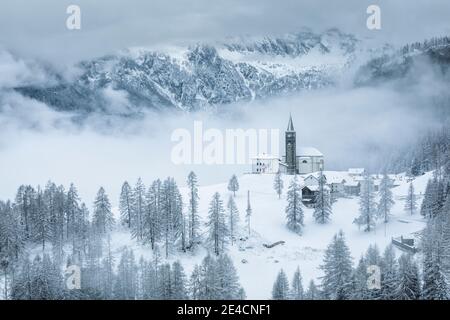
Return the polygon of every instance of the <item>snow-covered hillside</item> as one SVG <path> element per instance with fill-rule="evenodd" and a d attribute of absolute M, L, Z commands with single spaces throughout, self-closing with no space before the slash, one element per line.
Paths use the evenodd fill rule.
<path fill-rule="evenodd" d="M 324 251 L 335 233 L 340 230 L 344 232 L 355 263 L 371 244 L 376 244 L 382 251 L 391 241 L 392 237 L 409 235 L 422 230 L 426 221 L 417 213 L 412 216 L 404 211 L 404 199 L 408 191 L 409 183 L 407 179 L 398 180 L 398 186 L 392 189 L 396 203 L 392 209 L 392 219 L 386 226 L 379 221 L 375 231 L 366 234 L 352 223 L 359 211 L 359 197 L 341 198 L 333 205 L 333 213 L 331 223 L 324 225 L 315 224 L 312 215 L 312 209 L 304 208 L 305 216 L 305 226 L 301 237 L 286 228 L 285 208 L 286 200 L 284 194 L 280 200 L 273 189 L 273 175 L 244 175 L 239 178 L 240 189 L 235 198 L 240 214 L 241 224 L 243 228 L 245 211 L 247 204 L 247 191 L 250 191 L 251 203 L 253 212 L 251 221 L 252 235 L 248 240 L 238 242 L 233 247 L 229 246 L 228 252 L 232 258 L 238 271 L 241 283 L 246 291 L 248 299 L 269 299 L 273 283 L 279 270 L 283 268 L 290 278 L 298 265 L 300 267 L 305 285 L 312 279 L 318 279 L 321 275 L 319 267 L 322 263 Z M 232 194 L 227 188 L 227 183 L 199 187 L 200 202 L 199 209 L 204 222 L 207 216 L 209 203 L 214 193 L 219 192 L 225 203 Z M 115 232 L 112 237 L 112 244 L 115 253 L 119 254 L 125 246 L 133 248 L 137 257 L 142 256 L 150 259 L 152 252 L 148 247 L 137 245 L 127 232 Z M 195 264 L 200 263 L 207 252 L 203 247 L 195 255 L 187 254 L 175 255 L 170 258 L 171 261 L 180 260 L 189 275 Z M 420 205 L 427 181 L 431 178 L 431 172 L 412 180 Z M 285 244 L 269 249 L 262 245 L 285 240 Z M 285 191 L 292 176 L 284 176 Z M 187 189 L 182 188 L 183 197 L 187 199 Z M 246 238 L 246 230 L 241 230 L 242 238 Z M 339 172 L 329 172 L 329 175 L 339 175 Z"/>

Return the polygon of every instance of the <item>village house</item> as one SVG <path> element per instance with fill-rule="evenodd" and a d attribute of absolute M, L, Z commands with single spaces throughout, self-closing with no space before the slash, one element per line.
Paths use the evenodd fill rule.
<path fill-rule="evenodd" d="M 349 168 L 348 170 L 348 174 L 353 177 L 358 177 L 356 176 L 362 177 L 365 173 L 365 169 L 363 168 Z"/>
<path fill-rule="evenodd" d="M 277 157 L 270 155 L 266 154 L 262 154 L 258 156 L 253 158 L 252 159 L 252 172 L 258 174 L 273 174 L 278 172 L 279 171 L 280 163 L 280 159 Z"/>
<path fill-rule="evenodd" d="M 314 207 L 314 206 L 316 202 L 316 198 L 319 193 L 319 185 L 306 185 L 302 187 L 302 201 L 305 206 L 310 207 Z M 329 193 L 330 189 L 326 186 L 324 186 L 324 189 L 325 193 Z"/>
<path fill-rule="evenodd" d="M 360 196 L 361 184 L 359 181 L 351 179 L 351 180 L 346 181 L 344 184 L 344 190 L 346 195 L 353 196 Z"/>

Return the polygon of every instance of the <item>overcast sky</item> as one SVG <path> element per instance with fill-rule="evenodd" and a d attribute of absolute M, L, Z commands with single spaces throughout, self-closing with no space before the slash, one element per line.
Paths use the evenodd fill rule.
<path fill-rule="evenodd" d="M 336 26 L 348 32 L 353 32 L 362 37 L 371 37 L 379 40 L 401 43 L 418 40 L 435 35 L 450 34 L 450 0 L 444 0 L 246 0 L 120 0 L 2 0 L 0 6 L 0 46 L 14 53 L 64 62 L 100 55 L 128 47 L 207 40 L 220 40 L 227 36 L 247 34 L 255 35 L 278 34 L 299 30 L 303 25 L 319 31 Z M 67 18 L 66 9 L 69 4 L 78 4 L 82 11 L 82 28 L 79 32 L 66 30 L 65 23 Z M 366 10 L 369 4 L 378 4 L 382 11 L 382 31 L 368 31 L 366 27 Z"/>

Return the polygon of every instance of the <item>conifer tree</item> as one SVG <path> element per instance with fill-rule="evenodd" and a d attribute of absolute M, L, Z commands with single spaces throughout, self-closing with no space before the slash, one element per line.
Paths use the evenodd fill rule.
<path fill-rule="evenodd" d="M 33 224 L 34 226 L 33 231 L 34 231 L 33 235 L 34 241 L 42 244 L 42 251 L 45 252 L 45 244 L 51 240 L 51 223 L 47 205 L 45 202 L 44 196 L 42 191 L 39 186 L 36 194 L 35 205 L 36 214 L 33 220 Z"/>
<path fill-rule="evenodd" d="M 184 272 L 184 270 L 180 262 L 179 261 L 175 261 L 172 265 L 172 281 L 173 293 L 171 299 L 176 300 L 186 300 L 188 297 L 187 293 L 186 280 L 186 276 Z"/>
<path fill-rule="evenodd" d="M 421 296 L 421 288 L 419 274 L 417 265 L 412 259 L 410 255 L 403 254 L 399 260 L 398 284 L 395 293 L 395 300 L 418 300 Z"/>
<path fill-rule="evenodd" d="M 121 221 L 122 225 L 127 226 L 130 230 L 131 228 L 132 218 L 132 206 L 133 202 L 132 195 L 132 190 L 128 182 L 126 181 L 125 181 L 122 186 L 121 190 L 119 206 L 119 210 L 121 215 Z"/>
<path fill-rule="evenodd" d="M 378 206 L 378 216 L 383 219 L 383 221 L 385 224 L 389 222 L 390 214 L 391 209 L 395 202 L 393 199 L 393 194 L 390 188 L 390 181 L 388 176 L 385 172 L 384 174 L 379 187 L 379 196 L 380 198 Z"/>
<path fill-rule="evenodd" d="M 145 195 L 146 197 L 145 187 L 143 183 L 141 178 L 139 178 L 133 190 L 132 197 L 131 223 L 133 237 L 137 239 L 139 242 L 143 240 L 144 236 L 144 218 L 147 205 L 146 206 L 146 202 Z"/>
<path fill-rule="evenodd" d="M 216 264 L 214 258 L 208 254 L 203 260 L 201 265 L 199 268 L 199 283 L 197 295 L 197 300 L 213 300 L 218 299 L 219 294 L 218 293 L 218 279 L 216 271 Z"/>
<path fill-rule="evenodd" d="M 320 294 L 319 290 L 315 284 L 313 280 L 311 280 L 309 284 L 308 288 L 305 294 L 305 299 L 308 300 L 319 300 L 320 298 Z"/>
<path fill-rule="evenodd" d="M 411 214 L 412 215 L 416 212 L 417 206 L 416 197 L 413 184 L 411 182 L 408 189 L 408 194 L 406 198 L 405 206 L 405 210 Z"/>
<path fill-rule="evenodd" d="M 283 180 L 280 171 L 278 171 L 275 176 L 274 181 L 274 188 L 277 194 L 279 199 L 281 198 L 282 193 L 284 186 Z"/>
<path fill-rule="evenodd" d="M 374 190 L 372 178 L 367 174 L 364 179 L 362 184 L 362 188 L 360 198 L 360 215 L 353 222 L 359 226 L 363 226 L 365 232 L 370 232 L 375 226 L 375 220 L 376 216 L 375 211 L 376 207 Z"/>
<path fill-rule="evenodd" d="M 137 266 L 135 262 L 134 251 L 126 247 L 121 256 L 121 258 L 117 268 L 117 276 L 115 285 L 114 290 L 114 294 L 117 299 L 126 300 L 135 300 L 137 293 L 137 280 L 136 276 Z"/>
<path fill-rule="evenodd" d="M 199 203 L 198 186 L 197 177 L 194 172 L 191 172 L 188 177 L 187 184 L 189 188 L 189 194 L 188 217 L 189 240 L 189 244 L 188 246 L 191 251 L 194 251 L 196 246 L 200 243 L 201 239 L 200 238 L 200 217 L 198 214 L 198 201 Z"/>
<path fill-rule="evenodd" d="M 193 300 L 199 300 L 201 296 L 200 293 L 202 289 L 202 283 L 200 266 L 199 265 L 195 265 L 189 281 L 189 286 L 190 298 Z"/>
<path fill-rule="evenodd" d="M 236 193 L 239 189 L 239 185 L 238 180 L 236 176 L 237 175 L 233 175 L 230 180 L 228 186 L 228 190 L 232 192 L 234 197 L 236 196 Z"/>
<path fill-rule="evenodd" d="M 304 217 L 302 206 L 300 185 L 299 187 L 297 176 L 295 176 L 290 185 L 287 194 L 287 200 L 288 204 L 285 210 L 286 214 L 287 221 L 287 225 L 288 229 L 297 233 L 301 235 L 303 225 L 303 215 Z"/>
<path fill-rule="evenodd" d="M 449 212 L 446 212 L 439 215 L 433 219 L 428 220 L 427 226 L 423 233 L 422 245 L 423 251 L 423 291 L 422 298 L 426 300 L 446 300 L 450 298 L 448 286 L 446 282 L 444 261 L 448 260 L 448 258 L 445 254 L 447 251 L 448 239 L 444 239 L 449 235 L 446 231 L 448 224 Z"/>
<path fill-rule="evenodd" d="M 289 298 L 289 283 L 286 275 L 282 268 L 277 276 L 277 277 L 273 286 L 272 293 L 272 299 L 275 300 L 288 300 Z"/>
<path fill-rule="evenodd" d="M 394 249 L 391 243 L 389 246 L 387 246 L 383 254 L 383 257 L 381 263 L 381 299 L 386 300 L 393 300 L 395 297 L 395 292 L 397 285 L 397 279 L 398 267 Z"/>
<path fill-rule="evenodd" d="M 322 171 L 320 171 L 319 182 L 319 186 L 318 193 L 315 199 L 315 206 L 313 216 L 316 222 L 320 224 L 324 224 L 329 221 L 331 216 L 332 210 L 329 193 L 325 189 L 325 179 Z"/>
<path fill-rule="evenodd" d="M 238 229 L 239 216 L 239 212 L 232 196 L 230 196 L 227 204 L 228 218 L 229 224 L 230 240 L 232 247 L 233 245 L 237 235 Z"/>
<path fill-rule="evenodd" d="M 320 266 L 324 273 L 321 287 L 325 298 L 335 300 L 344 300 L 350 297 L 351 293 L 349 289 L 352 273 L 352 263 L 349 248 L 345 242 L 344 233 L 341 231 L 334 236 L 332 241 L 326 250 L 323 265 Z"/>
<path fill-rule="evenodd" d="M 76 226 L 79 218 L 80 208 L 80 200 L 77 189 L 74 184 L 71 184 L 67 193 L 65 206 L 66 228 L 66 239 L 71 241 L 73 244 L 75 241 Z"/>
<path fill-rule="evenodd" d="M 299 267 L 298 266 L 294 274 L 293 279 L 291 283 L 291 289 L 290 296 L 292 300 L 303 300 L 304 298 L 304 292 L 303 288 L 301 272 Z"/>
<path fill-rule="evenodd" d="M 423 293 L 422 298 L 426 300 L 447 300 L 450 298 L 449 291 L 444 274 L 442 270 L 440 261 L 438 257 L 432 252 L 434 250 L 428 250 L 424 252 L 423 267 Z"/>
<path fill-rule="evenodd" d="M 222 201 L 218 192 L 213 195 L 213 199 L 210 203 L 208 219 L 207 225 L 208 231 L 208 243 L 210 247 L 213 251 L 216 256 L 220 255 L 225 249 L 225 245 L 227 241 L 227 237 L 229 233 L 225 220 L 225 215 Z"/>
<path fill-rule="evenodd" d="M 153 250 L 155 249 L 156 244 L 160 241 L 162 233 L 162 218 L 161 214 L 162 204 L 162 190 L 161 181 L 158 179 L 152 183 L 147 193 L 146 198 L 146 208 L 144 220 L 143 235 L 143 239 L 145 243 L 150 243 Z"/>
<path fill-rule="evenodd" d="M 247 227 L 248 236 L 251 236 L 251 222 L 252 210 L 250 202 L 250 191 L 248 191 L 247 196 L 247 205 L 246 214 L 245 218 Z"/>
<path fill-rule="evenodd" d="M 350 299 L 355 300 L 365 300 L 369 298 L 369 290 L 367 286 L 368 275 L 367 270 L 368 265 L 364 257 L 361 257 L 356 268 L 353 273 L 351 283 L 348 287 L 351 287 Z"/>
<path fill-rule="evenodd" d="M 183 206 L 181 195 L 174 178 L 167 178 L 163 183 L 162 190 L 161 223 L 161 229 L 165 250 L 165 255 L 167 259 L 171 251 L 173 251 L 175 245 L 181 242 L 182 249 L 184 249 L 183 245 L 185 245 L 182 240 L 184 239 L 183 234 L 185 231 L 184 227 Z"/>
<path fill-rule="evenodd" d="M 111 209 L 111 205 L 108 196 L 102 186 L 98 192 L 94 203 L 93 224 L 101 234 L 105 234 L 107 231 L 111 231 L 115 222 Z"/>
<path fill-rule="evenodd" d="M 225 254 L 221 254 L 217 259 L 216 264 L 216 268 L 218 288 L 218 299 L 223 300 L 239 300 L 242 294 L 241 288 L 239 282 L 239 278 L 236 270 L 230 257 Z"/>

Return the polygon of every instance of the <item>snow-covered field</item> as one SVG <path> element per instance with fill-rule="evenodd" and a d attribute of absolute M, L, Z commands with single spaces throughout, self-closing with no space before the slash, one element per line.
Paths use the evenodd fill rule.
<path fill-rule="evenodd" d="M 285 208 L 286 204 L 285 194 L 279 200 L 273 188 L 274 175 L 244 175 L 239 178 L 240 188 L 235 198 L 240 214 L 240 225 L 244 228 L 245 212 L 247 205 L 247 191 L 250 191 L 252 214 L 251 222 L 252 234 L 248 240 L 236 243 L 233 247 L 229 246 L 228 252 L 233 259 L 248 299 L 269 299 L 273 283 L 279 270 L 283 268 L 291 279 L 297 265 L 301 270 L 305 287 L 311 279 L 318 279 L 321 275 L 320 267 L 324 251 L 335 233 L 343 229 L 355 263 L 371 244 L 376 244 L 381 251 L 391 242 L 391 238 L 420 231 L 426 224 L 418 212 L 412 216 L 404 210 L 404 198 L 407 194 L 409 183 L 404 178 L 398 186 L 392 189 L 396 203 L 391 211 L 392 217 L 385 230 L 385 224 L 379 222 L 375 230 L 369 233 L 361 232 L 353 222 L 359 211 L 359 197 L 339 198 L 333 206 L 332 220 L 329 224 L 321 225 L 315 223 L 312 216 L 312 209 L 304 208 L 305 224 L 303 234 L 299 236 L 286 228 Z M 200 203 L 199 207 L 200 215 L 206 221 L 209 203 L 215 191 L 220 193 L 225 206 L 231 192 L 227 190 L 227 183 L 199 187 Z M 133 247 L 136 256 L 151 257 L 151 249 L 136 244 L 127 232 L 115 232 L 112 237 L 112 245 L 115 252 L 119 253 L 124 246 Z M 171 261 L 180 259 L 188 276 L 196 263 L 200 263 L 206 253 L 206 249 L 201 249 L 195 255 L 187 254 L 172 256 Z M 431 172 L 412 180 L 420 205 L 427 181 L 431 176 Z M 268 249 L 262 244 L 269 244 L 283 240 L 285 244 Z M 292 177 L 284 176 L 284 194 Z M 187 199 L 187 189 L 181 188 L 184 199 Z M 241 234 L 246 234 L 244 229 Z"/>

